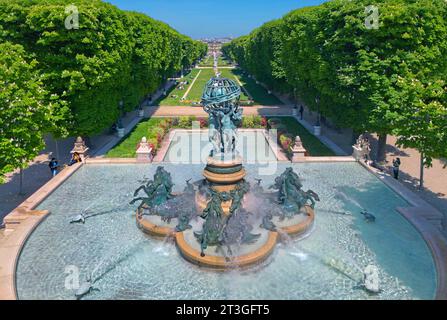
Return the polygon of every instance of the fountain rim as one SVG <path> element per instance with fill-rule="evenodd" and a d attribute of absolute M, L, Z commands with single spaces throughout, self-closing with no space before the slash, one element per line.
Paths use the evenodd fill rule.
<path fill-rule="evenodd" d="M 7 249 L 10 251 L 3 256 L 5 260 L 0 260 L 0 266 L 3 267 L 0 276 L 0 299 L 7 300 L 18 300 L 16 281 L 17 264 L 21 254 L 26 244 L 33 232 L 45 219 L 48 215 L 34 215 L 31 213 L 25 214 L 19 213 L 19 209 L 23 208 L 27 211 L 32 212 L 61 185 L 78 170 L 85 165 L 140 165 L 135 159 L 120 158 L 110 159 L 100 159 L 86 159 L 86 163 L 79 163 L 66 168 L 55 177 L 49 181 L 8 214 L 4 219 L 4 222 L 16 225 L 12 232 L 17 232 L 13 239 L 6 237 L 0 240 L 0 249 Z M 421 236 L 428 247 L 435 266 L 435 270 L 437 275 L 436 284 L 436 292 L 433 300 L 447 300 L 447 242 L 438 231 L 427 221 L 413 215 L 406 215 L 398 210 L 399 213 L 410 223 Z M 360 165 L 377 178 L 385 185 L 408 202 L 411 208 L 416 208 L 418 207 L 408 194 L 422 203 L 427 203 L 417 195 L 408 190 L 399 190 L 400 186 L 392 186 L 393 181 L 385 179 L 383 175 L 377 170 L 367 167 L 360 163 Z M 331 156 L 326 159 L 320 158 L 314 162 L 325 163 L 336 163 Z M 348 157 L 353 159 L 348 162 L 356 162 L 352 157 Z M 162 160 L 158 163 L 165 163 Z M 402 195 L 400 191 L 404 191 Z"/>

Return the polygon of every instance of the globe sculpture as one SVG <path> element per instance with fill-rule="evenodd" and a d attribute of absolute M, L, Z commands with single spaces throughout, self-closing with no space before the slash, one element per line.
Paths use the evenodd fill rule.
<path fill-rule="evenodd" d="M 235 155 L 237 140 L 237 128 L 240 124 L 242 119 L 242 110 L 239 106 L 239 102 L 241 91 L 240 87 L 232 80 L 225 78 L 216 77 L 211 79 L 206 85 L 202 97 L 202 104 L 205 110 L 209 115 L 209 138 L 213 148 L 210 156 L 216 158 L 226 158 Z"/>

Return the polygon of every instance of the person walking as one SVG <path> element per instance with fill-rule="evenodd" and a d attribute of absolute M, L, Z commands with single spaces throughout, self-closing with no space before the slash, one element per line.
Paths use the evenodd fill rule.
<path fill-rule="evenodd" d="M 53 177 L 57 175 L 58 171 L 59 165 L 58 161 L 53 157 L 50 162 L 49 165 L 49 167 L 53 176 Z"/>
<path fill-rule="evenodd" d="M 393 159 L 393 174 L 395 179 L 398 180 L 399 173 L 401 162 L 400 158 L 399 157 L 395 159 Z"/>
<path fill-rule="evenodd" d="M 300 112 L 300 119 L 303 120 L 303 117 L 304 109 L 303 105 L 300 105 L 299 114 Z"/>

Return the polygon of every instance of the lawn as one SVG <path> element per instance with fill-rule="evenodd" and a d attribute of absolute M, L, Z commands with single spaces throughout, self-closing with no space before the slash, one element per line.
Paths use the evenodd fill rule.
<path fill-rule="evenodd" d="M 142 137 L 147 137 L 148 141 L 156 139 L 157 131 L 156 129 L 158 128 L 163 118 L 150 118 L 149 120 L 140 122 L 122 141 L 108 152 L 104 157 L 111 158 L 134 158 L 136 155 L 136 148 L 137 144 L 141 141 Z"/>
<path fill-rule="evenodd" d="M 214 59 L 212 55 L 204 58 L 204 60 L 199 65 L 199 67 L 213 67 L 214 65 Z M 218 59 L 218 66 L 223 67 L 231 66 L 231 63 L 225 57 L 221 56 L 219 56 Z"/>
<path fill-rule="evenodd" d="M 201 72 L 199 76 L 191 90 L 188 95 L 186 99 L 189 103 L 191 106 L 191 102 L 200 102 L 203 92 L 204 88 L 206 84 L 211 78 L 215 76 L 214 71 L 213 69 L 201 69 Z"/>
<path fill-rule="evenodd" d="M 297 135 L 301 138 L 304 147 L 308 152 L 310 156 L 318 157 L 319 156 L 335 156 L 335 153 L 325 145 L 316 137 L 312 134 L 298 122 L 295 118 L 291 117 L 274 117 L 280 120 L 281 124 L 283 124 L 287 132 L 294 139 Z"/>
<path fill-rule="evenodd" d="M 214 63 L 214 59 L 212 55 L 205 57 L 201 63 L 200 62 L 199 67 L 213 67 Z"/>
<path fill-rule="evenodd" d="M 180 101 L 180 100 L 186 92 L 196 76 L 201 71 L 198 69 L 193 69 L 190 73 L 184 76 L 179 82 L 188 81 L 188 85 L 182 90 L 178 89 L 178 84 L 176 87 L 170 88 L 172 89 L 166 93 L 168 93 L 166 97 L 162 97 L 156 101 L 155 101 L 154 105 L 161 106 L 186 106 L 192 103 L 185 101 Z"/>
<path fill-rule="evenodd" d="M 193 69 L 190 73 L 179 81 L 188 81 L 189 85 L 182 90 L 174 87 L 168 92 L 167 97 L 163 97 L 156 101 L 154 105 L 167 106 L 190 106 L 200 103 L 204 88 L 206 84 L 211 78 L 215 76 L 213 69 Z M 241 82 L 243 86 L 252 96 L 254 102 L 251 104 L 260 105 L 280 105 L 283 103 L 272 94 L 268 94 L 268 91 L 260 85 L 256 84 L 254 80 L 242 74 L 242 72 L 238 69 L 218 69 L 222 76 L 234 80 L 237 78 Z M 200 73 L 196 81 L 186 97 L 185 101 L 180 101 L 190 85 L 199 72 Z M 240 98 L 242 105 L 248 105 L 249 98 L 243 89 Z"/>
<path fill-rule="evenodd" d="M 250 93 L 253 98 L 255 105 L 264 105 L 268 106 L 273 105 L 280 105 L 284 104 L 273 94 L 269 94 L 267 89 L 266 89 L 260 85 L 256 84 L 256 81 L 250 78 L 246 75 L 244 75 L 240 69 L 234 69 L 230 70 L 222 70 L 223 76 L 228 77 L 232 77 L 236 76 L 240 81 L 246 90 Z"/>

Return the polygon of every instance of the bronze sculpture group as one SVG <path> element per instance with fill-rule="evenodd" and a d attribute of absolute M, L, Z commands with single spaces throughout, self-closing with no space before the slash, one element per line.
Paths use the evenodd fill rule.
<path fill-rule="evenodd" d="M 284 173 L 275 179 L 275 183 L 269 188 L 276 191 L 264 192 L 259 179 L 251 191 L 250 185 L 246 180 L 241 157 L 237 156 L 237 129 L 242 121 L 242 110 L 239 105 L 241 88 L 232 80 L 217 76 L 207 83 L 202 98 L 202 104 L 209 115 L 209 140 L 213 148 L 203 175 L 207 178 L 192 184 L 188 181 L 183 193 L 175 195 L 171 192 L 174 185 L 170 174 L 162 167 L 157 168 L 153 181 L 149 181 L 136 190 L 131 204 L 141 201 L 137 211 L 140 219 L 145 215 L 160 216 L 163 221 L 169 224 L 176 218 L 175 232 L 182 232 L 193 228 L 190 221 L 199 217 L 204 220 L 201 230 L 196 230 L 192 233 L 200 245 L 200 256 L 204 257 L 208 246 L 216 247 L 216 252 L 221 252 L 227 261 L 233 254 L 232 246 L 238 246 L 254 243 L 261 237 L 261 233 L 253 233 L 253 223 L 257 219 L 262 222 L 259 228 L 275 232 L 277 228 L 273 220 L 276 215 L 280 221 L 302 213 L 302 209 L 309 203 L 312 209 L 320 199 L 313 190 L 304 191 L 300 178 L 291 168 L 287 168 Z M 260 217 L 248 211 L 244 201 L 249 193 L 259 200 L 259 207 L 254 209 Z M 144 191 L 145 197 L 137 197 L 140 191 Z M 250 222 L 250 216 L 255 219 Z"/>
<path fill-rule="evenodd" d="M 244 208 L 244 198 L 250 191 L 250 184 L 244 180 L 240 181 L 232 191 L 217 192 L 208 184 L 201 182 L 192 184 L 189 179 L 183 193 L 175 196 L 172 192 L 173 184 L 171 176 L 163 167 L 158 167 L 153 179 L 141 186 L 134 192 L 135 197 L 142 189 L 147 197 L 138 197 L 132 200 L 130 204 L 141 201 L 137 211 L 140 217 L 147 215 L 159 215 L 164 222 L 171 223 L 171 219 L 177 219 L 176 232 L 181 232 L 192 228 L 190 221 L 199 217 L 205 220 L 201 231 L 193 232 L 201 248 L 201 255 L 205 257 L 205 250 L 210 246 L 216 247 L 216 252 L 222 252 L 223 256 L 227 258 L 233 254 L 231 246 L 255 243 L 261 234 L 252 234 L 253 227 L 248 221 L 248 217 L 253 215 Z M 256 195 L 271 203 L 276 203 L 278 210 L 265 212 L 262 218 L 261 228 L 271 231 L 276 231 L 277 227 L 272 220 L 275 216 L 279 216 L 280 220 L 302 213 L 302 209 L 310 202 L 310 207 L 314 207 L 316 201 L 320 200 L 317 194 L 311 190 L 306 192 L 302 190 L 302 183 L 299 177 L 291 168 L 287 168 L 284 173 L 275 179 L 275 183 L 269 188 L 277 192 L 264 192 L 259 179 L 252 192 Z M 195 196 L 196 192 L 195 185 L 199 185 L 199 189 L 208 198 L 206 207 L 200 214 L 195 203 Z M 222 206 L 223 202 L 231 202 L 229 213 L 225 214 Z M 226 253 L 222 247 L 227 247 Z"/>

